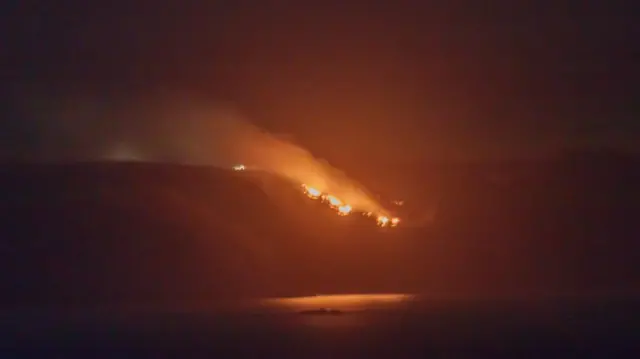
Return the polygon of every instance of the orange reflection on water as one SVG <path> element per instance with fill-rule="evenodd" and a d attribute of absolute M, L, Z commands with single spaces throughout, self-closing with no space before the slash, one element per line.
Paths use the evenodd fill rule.
<path fill-rule="evenodd" d="M 304 297 L 282 298 L 276 298 L 266 299 L 262 301 L 267 306 L 295 311 L 301 311 L 327 308 L 335 310 L 347 311 L 393 307 L 407 302 L 413 299 L 414 295 L 390 293 L 392 294 L 355 294 L 333 295 L 320 295 Z"/>

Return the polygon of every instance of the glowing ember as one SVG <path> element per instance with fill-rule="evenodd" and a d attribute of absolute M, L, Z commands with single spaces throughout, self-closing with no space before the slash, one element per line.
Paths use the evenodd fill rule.
<path fill-rule="evenodd" d="M 316 200 L 320 199 L 330 207 L 335 210 L 339 216 L 346 216 L 354 212 L 354 208 L 350 205 L 346 204 L 341 200 L 335 196 L 330 194 L 324 193 L 316 188 L 315 187 L 311 187 L 305 184 L 301 185 L 305 194 L 311 199 Z M 376 218 L 377 225 L 381 227 L 395 227 L 400 223 L 400 219 L 396 217 L 392 218 L 382 214 L 378 214 Z M 372 217 L 375 213 L 371 212 L 364 212 L 361 214 L 368 217 Z"/>
<path fill-rule="evenodd" d="M 348 205 L 344 205 L 339 207 L 338 208 L 338 214 L 342 216 L 345 216 L 351 213 L 352 209 L 352 207 Z"/>
<path fill-rule="evenodd" d="M 338 207 L 343 206 L 343 202 L 334 196 L 332 195 L 328 195 L 326 198 L 326 199 L 329 203 L 331 206 Z"/>
<path fill-rule="evenodd" d="M 305 192 L 309 198 L 315 199 L 319 198 L 322 194 L 322 192 L 315 188 L 306 186 L 307 185 L 303 185 Z"/>
<path fill-rule="evenodd" d="M 381 227 L 385 227 L 389 222 L 390 221 L 388 217 L 386 216 L 379 216 L 377 219 L 377 224 Z"/>

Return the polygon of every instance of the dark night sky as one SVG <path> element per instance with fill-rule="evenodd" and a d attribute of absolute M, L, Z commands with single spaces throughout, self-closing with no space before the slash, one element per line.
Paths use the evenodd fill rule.
<path fill-rule="evenodd" d="M 28 88 L 51 94 L 71 93 L 103 98 L 138 96 L 163 91 L 179 91 L 234 105 L 256 123 L 275 131 L 294 134 L 301 142 L 325 156 L 349 162 L 374 156 L 385 159 L 404 157 L 408 162 L 426 159 L 518 157 L 557 150 L 563 147 L 607 144 L 638 149 L 640 128 L 634 90 L 639 78 L 631 71 L 638 62 L 639 27 L 633 23 L 632 1 L 443 1 L 438 5 L 397 1 L 341 2 L 273 1 L 248 2 L 178 1 L 15 1 L 3 1 L 2 37 L 3 85 L 8 100 L 16 102 L 16 96 L 29 96 Z M 26 118 L 9 111 L 0 128 L 0 147 L 28 143 L 38 146 L 32 131 L 24 131 Z M 55 137 L 55 125 L 47 124 L 48 135 Z"/>

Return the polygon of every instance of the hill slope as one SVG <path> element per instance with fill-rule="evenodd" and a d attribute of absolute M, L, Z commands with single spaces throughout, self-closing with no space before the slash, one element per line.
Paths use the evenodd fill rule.
<path fill-rule="evenodd" d="M 150 164 L 95 163 L 60 165 L 7 165 L 0 168 L 0 187 L 3 199 L 0 205 L 0 291 L 3 306 L 50 305 L 92 305 L 108 303 L 168 303 L 205 302 L 227 297 L 300 295 L 316 293 L 401 291 L 460 292 L 478 295 L 511 291 L 564 291 L 607 288 L 634 288 L 639 282 L 633 259 L 639 248 L 636 239 L 640 231 L 633 216 L 640 208 L 636 167 L 627 165 L 604 171 L 596 165 L 549 165 L 531 175 L 506 182 L 495 182 L 476 172 L 431 173 L 431 178 L 450 178 L 438 186 L 424 180 L 425 190 L 438 192 L 441 199 L 435 222 L 429 227 L 383 231 L 358 216 L 339 217 L 300 195 L 299 190 L 275 179 L 211 168 Z"/>

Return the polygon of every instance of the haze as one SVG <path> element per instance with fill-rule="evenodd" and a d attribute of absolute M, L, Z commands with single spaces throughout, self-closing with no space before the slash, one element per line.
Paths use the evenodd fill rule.
<path fill-rule="evenodd" d="M 363 186 L 347 176 L 345 172 L 316 157 L 302 146 L 293 142 L 290 136 L 273 134 L 255 125 L 229 105 L 218 104 L 203 100 L 195 100 L 184 95 L 172 94 L 107 102 L 91 98 L 74 96 L 25 102 L 21 114 L 26 120 L 26 129 L 38 134 L 38 147 L 28 149 L 40 161 L 54 162 L 67 161 L 95 161 L 99 160 L 155 162 L 213 166 L 230 169 L 237 164 L 245 164 L 248 169 L 272 173 L 288 180 L 295 186 L 305 184 L 336 196 L 360 211 L 382 213 L 387 212 L 366 190 Z M 11 157 L 19 157 L 21 153 L 12 153 Z"/>

